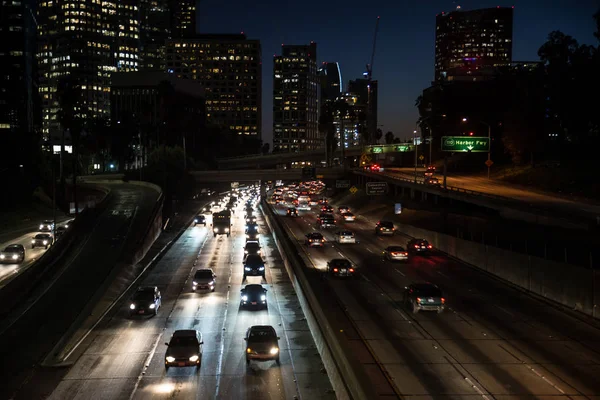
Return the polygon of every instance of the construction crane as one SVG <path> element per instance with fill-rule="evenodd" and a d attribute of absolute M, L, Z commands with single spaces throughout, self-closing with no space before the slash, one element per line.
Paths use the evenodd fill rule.
<path fill-rule="evenodd" d="M 366 71 L 363 75 L 367 78 L 367 88 L 368 92 L 367 97 L 367 110 L 366 110 L 368 138 L 368 142 L 374 142 L 375 133 L 376 127 L 376 121 L 373 121 L 372 104 L 372 90 L 371 85 L 373 68 L 375 55 L 377 38 L 380 18 L 378 15 L 376 22 L 371 58 L 370 63 L 366 65 Z"/>

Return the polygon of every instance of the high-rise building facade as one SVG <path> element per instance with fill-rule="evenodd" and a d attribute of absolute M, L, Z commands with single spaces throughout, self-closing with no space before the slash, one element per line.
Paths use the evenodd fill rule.
<path fill-rule="evenodd" d="M 11 134 L 17 135 L 26 132 L 33 132 L 39 122 L 36 117 L 38 104 L 35 71 L 35 53 L 36 25 L 34 15 L 36 2 L 32 0 L 22 0 L 20 1 L 1 1 L 0 6 L 0 76 L 0 137 L 4 138 Z"/>
<path fill-rule="evenodd" d="M 166 56 L 168 72 L 178 77 L 198 81 L 204 86 L 207 112 L 207 122 L 227 128 L 233 132 L 242 135 L 252 135 L 261 138 L 261 117 L 262 107 L 261 76 L 262 72 L 260 40 L 248 40 L 245 34 L 202 34 L 192 38 L 172 39 L 167 42 Z"/>
<path fill-rule="evenodd" d="M 51 141 L 58 141 L 61 128 L 58 117 L 59 105 L 57 90 L 61 78 L 68 75 L 81 90 L 82 94 L 81 108 L 90 118 L 108 118 L 110 114 L 110 78 L 112 73 L 118 71 L 137 71 L 139 64 L 140 32 L 140 17 L 139 0 L 67 0 L 57 1 L 39 1 L 38 16 L 38 59 L 40 74 L 39 92 L 42 97 L 42 129 L 44 137 Z"/>
<path fill-rule="evenodd" d="M 349 81 L 347 92 L 358 96 L 356 105 L 365 111 L 365 127 L 366 131 L 364 140 L 370 144 L 374 144 L 374 138 L 375 132 L 378 126 L 378 81 L 376 80 L 369 81 L 368 79 L 358 79 Z"/>
<path fill-rule="evenodd" d="M 140 44 L 139 71 L 166 71 L 165 54 L 166 41 L 171 37 L 171 12 L 169 7 L 168 0 L 141 0 L 140 5 Z"/>
<path fill-rule="evenodd" d="M 337 100 L 344 102 L 349 106 L 344 110 L 338 108 L 334 110 L 334 116 L 333 121 L 335 129 L 337 144 L 337 148 L 346 147 L 359 146 L 362 140 L 361 136 L 364 129 L 366 129 L 365 123 L 366 105 L 361 102 L 358 94 L 349 93 L 345 93 L 338 96 Z"/>
<path fill-rule="evenodd" d="M 318 109 L 319 79 L 316 60 L 317 44 L 312 42 L 308 45 L 282 45 L 282 55 L 274 57 L 273 112 L 273 152 L 296 152 L 320 148 L 323 144 L 318 131 Z"/>
<path fill-rule="evenodd" d="M 320 79 L 320 98 L 321 104 L 327 101 L 334 101 L 341 95 L 343 90 L 342 77 L 340 67 L 337 62 L 323 62 L 322 66 L 319 68 L 318 72 Z"/>
<path fill-rule="evenodd" d="M 196 36 L 196 0 L 169 0 L 169 6 L 171 14 L 171 31 L 173 38 L 184 38 Z"/>
<path fill-rule="evenodd" d="M 454 70 L 461 68 L 475 70 L 482 67 L 489 67 L 498 64 L 509 64 L 512 60 L 513 12 L 513 7 L 499 7 L 467 11 L 458 10 L 448 13 L 441 13 L 436 16 L 435 69 L 435 81 L 446 80 L 448 76 L 455 74 Z"/>

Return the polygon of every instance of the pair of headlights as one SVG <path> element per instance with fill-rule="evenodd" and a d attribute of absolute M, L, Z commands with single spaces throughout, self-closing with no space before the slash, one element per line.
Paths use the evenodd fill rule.
<path fill-rule="evenodd" d="M 194 355 L 188 358 L 190 362 L 195 362 L 199 360 L 199 356 L 198 355 Z M 164 357 L 167 362 L 171 363 L 175 361 L 175 358 L 171 356 Z"/>
<path fill-rule="evenodd" d="M 246 295 L 244 295 L 241 297 L 244 302 L 248 301 L 248 296 Z M 261 301 L 265 301 L 266 299 L 266 295 L 261 295 L 260 298 Z"/>

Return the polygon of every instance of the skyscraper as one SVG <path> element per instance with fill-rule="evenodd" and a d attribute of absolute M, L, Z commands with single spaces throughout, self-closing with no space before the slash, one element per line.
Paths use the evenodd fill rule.
<path fill-rule="evenodd" d="M 0 5 L 0 34 L 2 38 L 0 42 L 0 137 L 4 139 L 10 134 L 17 135 L 26 132 L 33 132 L 36 124 L 37 103 L 37 88 L 35 76 L 35 51 L 36 25 L 34 15 L 35 0 L 23 0 L 19 1 L 3 1 Z"/>
<path fill-rule="evenodd" d="M 180 38 L 193 37 L 196 33 L 196 0 L 170 0 L 169 6 L 171 13 L 171 30 L 173 38 Z"/>
<path fill-rule="evenodd" d="M 261 136 L 261 103 L 262 99 L 261 82 L 262 71 L 261 58 L 261 48 L 259 40 L 248 40 L 245 34 L 202 34 L 192 38 L 172 39 L 167 42 L 167 70 L 178 77 L 199 81 L 205 88 L 207 121 L 212 124 L 223 126 L 238 134 Z"/>
<path fill-rule="evenodd" d="M 137 71 L 139 60 L 140 11 L 137 0 L 104 0 L 100 2 L 93 0 L 40 1 L 38 11 L 38 58 L 40 73 L 39 77 L 40 81 L 39 90 L 42 97 L 42 130 L 45 138 L 54 141 L 59 140 L 61 128 L 58 118 L 59 105 L 57 93 L 58 83 L 62 77 L 70 75 L 73 81 L 81 88 L 83 107 L 88 117 L 97 118 L 108 118 L 110 114 L 110 78 L 113 71 Z"/>
<path fill-rule="evenodd" d="M 167 0 L 141 0 L 140 7 L 140 51 L 139 70 L 144 71 L 166 71 L 165 54 L 166 41 L 171 37 L 171 14 L 168 2 Z"/>
<path fill-rule="evenodd" d="M 320 100 L 322 105 L 326 101 L 334 101 L 339 97 L 342 92 L 343 88 L 341 72 L 339 64 L 336 62 L 323 62 L 321 68 L 319 68 L 318 72 L 320 79 Z"/>
<path fill-rule="evenodd" d="M 308 45 L 282 45 L 282 56 L 274 56 L 273 115 L 273 152 L 295 152 L 316 149 L 322 145 L 322 141 L 319 137 L 318 128 L 318 107 L 319 79 L 317 72 L 316 57 L 317 47 L 316 43 L 312 42 Z"/>
<path fill-rule="evenodd" d="M 499 7 L 467 11 L 458 10 L 448 13 L 441 13 L 436 16 L 435 71 L 435 81 L 445 80 L 457 69 L 475 69 L 493 66 L 497 64 L 509 64 L 512 60 L 513 8 Z"/>
<path fill-rule="evenodd" d="M 373 135 L 374 135 L 378 125 L 378 80 L 369 81 L 368 79 L 357 79 L 349 81 L 347 92 L 359 96 L 356 102 L 356 106 L 364 110 L 366 123 L 366 135 L 368 144 L 373 144 L 374 140 Z"/>

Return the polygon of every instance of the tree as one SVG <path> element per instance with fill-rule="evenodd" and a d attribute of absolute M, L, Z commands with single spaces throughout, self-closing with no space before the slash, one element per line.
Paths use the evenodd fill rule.
<path fill-rule="evenodd" d="M 390 131 L 388 131 L 385 135 L 385 143 L 388 144 L 392 144 L 394 140 L 394 134 Z"/>
<path fill-rule="evenodd" d="M 374 144 L 377 144 L 379 141 L 383 136 L 383 131 L 379 128 L 378 128 L 375 133 Z"/>
<path fill-rule="evenodd" d="M 401 143 L 401 139 L 397 137 L 396 136 L 393 140 L 393 144 L 397 144 Z"/>

